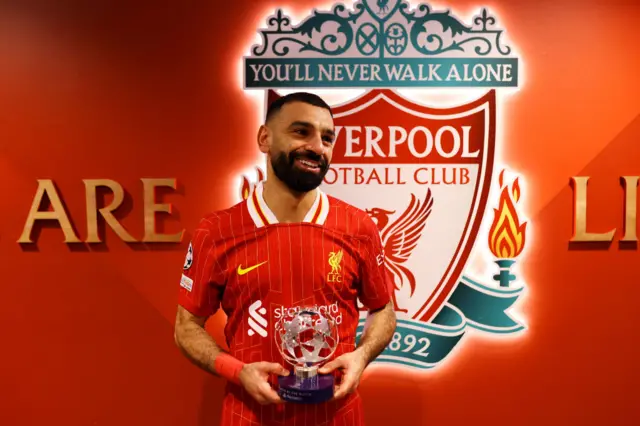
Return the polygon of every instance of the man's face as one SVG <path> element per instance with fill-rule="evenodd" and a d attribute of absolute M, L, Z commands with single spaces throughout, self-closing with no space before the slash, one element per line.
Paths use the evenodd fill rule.
<path fill-rule="evenodd" d="M 318 187 L 321 183 L 329 168 L 335 135 L 333 121 L 330 112 L 326 109 L 301 102 L 293 102 L 285 105 L 270 121 L 267 125 L 271 131 L 271 135 L 268 154 L 274 171 L 277 177 L 294 191 L 299 192 L 308 192 Z"/>

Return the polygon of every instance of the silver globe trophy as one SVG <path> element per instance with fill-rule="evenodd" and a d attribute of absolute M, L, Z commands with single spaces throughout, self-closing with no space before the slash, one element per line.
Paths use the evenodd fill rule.
<path fill-rule="evenodd" d="M 279 376 L 279 395 L 285 401 L 310 404 L 322 402 L 333 398 L 334 382 L 334 375 L 324 375 L 318 374 L 318 368 L 335 353 L 338 343 L 338 333 L 335 321 L 328 313 L 322 312 L 316 307 L 296 309 L 284 314 L 275 327 L 275 337 L 277 346 L 283 358 L 294 367 L 294 374 L 285 377 Z"/>

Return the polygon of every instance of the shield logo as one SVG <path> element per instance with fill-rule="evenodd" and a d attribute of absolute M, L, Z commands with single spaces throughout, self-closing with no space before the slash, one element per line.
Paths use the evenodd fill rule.
<path fill-rule="evenodd" d="M 526 220 L 516 208 L 522 194 L 519 181 L 505 165 L 495 171 L 496 91 L 508 87 L 518 87 L 519 55 L 500 41 L 504 30 L 496 27 L 497 19 L 486 9 L 465 23 L 449 11 L 403 0 L 358 0 L 351 10 L 337 3 L 331 12 L 315 12 L 297 26 L 280 10 L 268 19 L 268 27 L 260 31 L 263 41 L 245 60 L 245 89 L 266 89 L 268 106 L 278 96 L 274 89 L 340 90 L 350 88 L 367 88 L 361 96 L 333 106 L 336 139 L 330 168 L 320 189 L 365 211 L 378 228 L 385 252 L 383 262 L 394 285 L 393 302 L 398 319 L 392 340 L 374 362 L 421 369 L 433 368 L 446 358 L 469 329 L 502 334 L 516 333 L 527 328 L 508 312 L 525 287 L 518 285 L 515 264 L 525 245 Z M 401 95 L 396 88 L 451 88 L 463 86 L 487 89 L 481 97 L 451 107 L 429 106 Z M 475 268 L 466 267 L 477 243 L 489 248 L 473 259 L 495 263 L 493 281 Z M 247 175 L 242 177 L 240 195 L 247 198 L 252 185 Z M 363 334 L 368 312 L 362 311 L 355 339 Z M 493 187 L 500 190 L 499 200 L 489 198 Z M 264 179 L 264 173 L 258 168 L 258 181 Z M 488 237 L 477 240 L 488 229 Z M 429 76 L 423 74 L 428 64 Z"/>
<path fill-rule="evenodd" d="M 394 302 L 398 317 L 428 322 L 437 314 L 459 280 L 476 238 L 486 206 L 493 172 L 495 147 L 495 92 L 491 91 L 475 101 L 452 108 L 432 108 L 412 102 L 390 89 L 369 91 L 361 97 L 333 108 L 337 134 L 331 167 L 322 186 L 325 192 L 365 210 L 377 224 L 385 251 L 385 264 L 394 281 L 395 289 Z"/>

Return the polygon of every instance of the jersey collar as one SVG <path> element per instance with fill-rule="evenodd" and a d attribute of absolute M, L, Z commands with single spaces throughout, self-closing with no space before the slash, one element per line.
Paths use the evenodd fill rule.
<path fill-rule="evenodd" d="M 257 227 L 261 227 L 272 224 L 278 224 L 277 218 L 269 208 L 263 198 L 263 188 L 264 180 L 255 185 L 246 201 L 248 210 L 252 219 Z M 316 190 L 316 197 L 313 204 L 302 221 L 305 223 L 312 223 L 320 225 L 324 224 L 328 215 L 329 209 L 329 201 L 327 195 L 319 189 Z"/>

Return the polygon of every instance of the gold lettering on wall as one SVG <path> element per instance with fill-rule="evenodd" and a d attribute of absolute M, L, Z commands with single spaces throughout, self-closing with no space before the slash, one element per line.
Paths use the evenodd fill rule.
<path fill-rule="evenodd" d="M 77 236 L 74 231 L 69 218 L 52 180 L 48 179 L 38 180 L 38 187 L 35 195 L 22 233 L 17 243 L 33 243 L 31 236 L 35 221 L 40 220 L 57 220 L 65 236 L 64 243 L 80 243 L 81 241 Z M 52 210 L 46 211 L 38 211 L 45 194 L 51 204 Z"/>
<path fill-rule="evenodd" d="M 117 208 L 129 209 L 126 199 L 127 193 L 121 184 L 114 180 L 108 179 L 83 179 L 85 190 L 84 200 L 74 200 L 75 203 L 84 201 L 86 210 L 86 222 L 87 235 L 84 243 L 102 243 L 98 224 L 99 216 L 103 217 L 105 222 L 116 234 L 120 239 L 128 243 L 144 242 L 153 243 L 178 243 L 182 241 L 184 230 L 174 234 L 164 234 L 157 231 L 157 213 L 172 213 L 172 205 L 168 203 L 156 203 L 157 193 L 156 189 L 162 187 L 177 189 L 177 181 L 173 178 L 143 178 L 143 203 L 144 237 L 140 240 L 133 237 L 121 223 L 122 215 L 116 217 Z M 22 232 L 17 243 L 37 243 L 32 238 L 34 226 L 45 220 L 56 220 L 64 234 L 64 243 L 82 243 L 72 224 L 71 218 L 53 181 L 49 179 L 38 179 L 38 187 Z M 111 193 L 113 197 L 106 206 L 99 208 L 98 203 L 99 195 L 103 193 L 101 189 Z M 45 200 L 49 205 L 42 206 Z"/>
<path fill-rule="evenodd" d="M 637 190 L 639 178 L 638 176 L 622 176 L 622 183 L 625 190 L 625 210 L 624 235 L 621 241 L 628 242 L 638 242 L 636 221 L 637 217 Z"/>
<path fill-rule="evenodd" d="M 86 243 L 98 243 L 102 242 L 98 234 L 98 212 L 103 217 L 105 221 L 122 240 L 126 242 L 137 242 L 137 240 L 128 233 L 115 217 L 112 212 L 116 210 L 121 205 L 124 200 L 124 191 L 122 187 L 118 182 L 107 179 L 87 179 L 83 181 L 85 185 L 86 195 L 87 231 Z M 97 187 L 105 187 L 110 189 L 113 194 L 113 199 L 108 206 L 98 209 L 97 206 Z"/>
<path fill-rule="evenodd" d="M 572 177 L 574 193 L 574 234 L 570 241 L 575 242 L 583 242 L 612 241 L 616 230 L 615 228 L 608 232 L 600 233 L 587 232 L 587 183 L 590 177 Z"/>
<path fill-rule="evenodd" d="M 183 236 L 184 230 L 172 235 L 166 234 L 158 234 L 156 231 L 156 213 L 163 212 L 171 214 L 172 210 L 172 205 L 165 203 L 157 204 L 155 200 L 156 192 L 156 187 L 168 187 L 174 189 L 178 188 L 176 179 L 169 178 L 155 179 L 143 178 L 142 180 L 144 187 L 144 222 L 145 234 L 142 242 L 180 242 Z"/>

